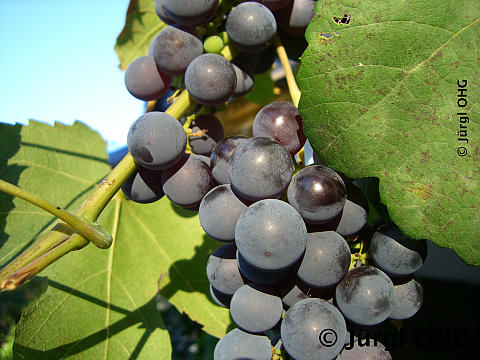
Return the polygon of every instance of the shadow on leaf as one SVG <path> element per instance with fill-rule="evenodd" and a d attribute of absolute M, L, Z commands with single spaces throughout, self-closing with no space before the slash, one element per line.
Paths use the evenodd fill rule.
<path fill-rule="evenodd" d="M 4 124 L 0 124 L 0 178 L 13 184 L 18 184 L 21 172 L 27 167 L 15 165 L 8 165 L 9 159 L 15 155 L 20 150 L 21 132 L 22 126 L 18 124 L 14 126 Z M 5 233 L 6 219 L 10 211 L 14 209 L 13 196 L 0 192 L 0 248 L 2 248 L 9 236 Z M 0 257 L 0 264 L 2 261 Z"/>
<path fill-rule="evenodd" d="M 14 345 L 14 354 L 15 358 L 26 359 L 53 359 L 62 358 L 75 355 L 83 352 L 98 345 L 120 333 L 132 327 L 145 329 L 142 335 L 131 352 L 129 358 L 132 359 L 137 359 L 152 333 L 157 329 L 166 330 L 160 313 L 157 309 L 156 295 L 143 305 L 131 311 L 107 302 L 77 290 L 54 281 L 50 280 L 48 286 L 66 293 L 70 296 L 75 296 L 110 310 L 124 315 L 121 319 L 100 330 L 96 331 L 89 335 L 82 338 L 51 349 L 45 350 L 35 349 L 21 342 L 23 339 L 16 334 L 16 341 Z M 21 320 L 18 326 L 21 330 L 24 320 L 28 325 L 28 311 Z"/>
<path fill-rule="evenodd" d="M 204 234 L 203 237 L 203 243 L 199 246 L 195 246 L 195 255 L 191 258 L 177 261 L 171 264 L 167 274 L 163 275 L 159 280 L 159 284 L 160 294 L 169 301 L 179 291 L 191 293 L 195 292 L 204 295 L 209 301 L 208 306 L 213 308 L 218 307 L 211 298 L 208 279 L 206 273 L 206 268 L 209 256 L 213 253 L 214 250 L 223 244 Z M 230 316 L 230 322 L 227 326 L 227 331 L 236 327 Z M 169 276 L 168 284 L 162 287 L 162 278 L 167 275 Z"/>

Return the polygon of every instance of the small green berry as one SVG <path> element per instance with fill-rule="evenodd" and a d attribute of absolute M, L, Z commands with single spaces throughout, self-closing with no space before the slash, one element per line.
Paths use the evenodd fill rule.
<path fill-rule="evenodd" d="M 205 52 L 209 53 L 213 53 L 220 54 L 224 46 L 224 43 L 222 39 L 218 36 L 214 35 L 215 36 L 210 36 L 205 39 L 204 44 L 204 48 Z"/>
<path fill-rule="evenodd" d="M 223 41 L 225 45 L 229 45 L 230 44 L 230 40 L 226 31 L 224 31 L 219 34 L 220 37 Z"/>

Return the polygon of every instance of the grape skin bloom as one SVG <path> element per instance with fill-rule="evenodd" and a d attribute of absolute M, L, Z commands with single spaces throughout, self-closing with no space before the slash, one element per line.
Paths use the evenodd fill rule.
<path fill-rule="evenodd" d="M 209 18 L 215 14 L 219 0 L 198 0 L 194 1 L 190 0 L 163 0 L 164 6 L 167 12 L 177 23 L 188 26 L 194 26 L 206 22 Z"/>
<path fill-rule="evenodd" d="M 271 139 L 263 137 L 256 137 L 248 140 L 242 144 L 234 151 L 229 164 L 229 178 L 232 185 L 232 189 L 248 200 L 256 201 L 262 199 L 278 197 L 290 183 L 294 170 L 293 162 L 290 155 L 283 145 Z"/>
<path fill-rule="evenodd" d="M 259 53 L 270 45 L 277 30 L 277 26 L 275 18 L 269 9 L 263 5 L 255 2 L 243 2 L 231 10 L 227 18 L 226 27 L 226 31 L 233 45 L 241 51 L 248 53 Z"/>
<path fill-rule="evenodd" d="M 332 360 L 339 354 L 343 347 L 347 332 L 345 320 L 338 309 L 324 300 L 316 298 L 311 298 L 298 301 L 288 310 L 282 321 L 281 328 L 281 337 L 285 348 L 289 355 L 298 360 Z"/>
<path fill-rule="evenodd" d="M 217 342 L 214 352 L 214 360 L 271 360 L 272 356 L 272 349 L 269 338 L 267 336 L 250 334 L 239 329 L 233 329 Z"/>
<path fill-rule="evenodd" d="M 200 204 L 199 211 L 199 217 L 200 223 L 206 233 L 213 238 L 220 241 L 231 242 L 235 241 L 235 227 L 239 217 L 247 207 L 247 206 L 236 197 L 232 191 L 229 184 L 224 184 L 216 187 L 211 190 L 205 195 Z"/>
<path fill-rule="evenodd" d="M 421 307 L 423 299 L 423 287 L 415 280 L 413 279 L 408 282 L 404 284 L 400 284 L 395 286 L 394 295 L 394 309 L 391 315 L 390 314 L 390 318 L 396 320 L 402 320 L 407 319 L 415 315 Z"/>
<path fill-rule="evenodd" d="M 210 156 L 212 173 L 216 182 L 220 184 L 231 184 L 228 176 L 229 161 L 234 151 L 239 145 L 248 140 L 245 136 L 229 136 L 218 143 L 212 151 Z"/>
<path fill-rule="evenodd" d="M 164 196 L 163 190 L 161 184 L 161 171 L 157 171 L 138 166 L 137 170 L 124 183 L 121 188 L 126 197 L 131 200 L 138 203 L 151 203 L 158 200 Z"/>
<path fill-rule="evenodd" d="M 158 70 L 154 58 L 151 56 L 142 56 L 130 63 L 125 72 L 125 86 L 132 96 L 145 101 L 149 101 L 161 98 L 169 89 L 171 84 L 171 77 Z"/>
<path fill-rule="evenodd" d="M 226 295 L 233 295 L 239 288 L 245 284 L 245 283 L 238 268 L 236 257 L 236 249 L 235 244 L 231 243 L 222 246 L 216 249 L 208 259 L 206 271 L 209 282 L 216 290 Z"/>
<path fill-rule="evenodd" d="M 349 246 L 343 237 L 334 231 L 319 232 L 307 234 L 307 244 L 305 254 L 297 273 L 300 279 L 312 287 L 327 287 L 335 285 L 342 279 L 347 272 L 349 267 L 351 258 Z"/>
<path fill-rule="evenodd" d="M 203 44 L 197 37 L 186 30 L 172 26 L 168 26 L 161 31 L 155 38 L 155 41 L 153 45 L 153 55 L 158 68 L 165 73 L 173 77 L 183 76 L 189 64 L 197 57 L 203 54 Z"/>
<path fill-rule="evenodd" d="M 162 185 L 165 195 L 175 204 L 184 208 L 191 209 L 196 209 L 207 192 L 214 187 L 214 183 L 209 164 L 209 158 L 201 155 L 191 154 L 186 154 L 183 159 L 173 167 L 162 171 Z"/>
<path fill-rule="evenodd" d="M 176 118 L 162 112 L 149 112 L 140 117 L 132 124 L 127 137 L 127 143 L 128 149 L 135 161 L 144 167 L 154 170 L 162 170 L 170 167 L 176 164 L 183 156 L 186 146 L 186 135 L 184 130 Z"/>
<path fill-rule="evenodd" d="M 271 199 L 259 201 L 249 206 L 242 214 L 238 220 L 235 230 L 235 239 L 239 252 L 247 262 L 261 270 L 272 271 L 276 271 L 286 269 L 294 265 L 300 258 L 305 251 L 306 243 L 306 227 L 303 220 L 296 210 L 287 203 L 279 200 Z"/>
<path fill-rule="evenodd" d="M 222 56 L 217 54 L 208 53 L 197 57 L 189 64 L 185 74 L 185 85 L 191 97 L 200 104 L 207 106 L 216 106 L 224 103 L 233 95 L 236 87 L 236 73 L 231 63 Z"/>
<path fill-rule="evenodd" d="M 392 224 L 385 224 L 374 233 L 371 241 L 370 252 L 374 262 L 378 267 L 387 273 L 394 276 L 406 276 L 414 273 L 423 266 L 423 261 L 421 248 L 423 243 L 412 239 L 406 238 L 396 226 Z M 404 245 L 410 245 L 410 248 Z"/>
<path fill-rule="evenodd" d="M 230 306 L 230 310 L 232 318 L 237 325 L 242 329 L 251 333 L 262 333 L 271 329 L 282 319 L 283 308 L 281 299 L 265 288 L 255 284 L 246 284 L 238 289 L 233 295 Z"/>
<path fill-rule="evenodd" d="M 337 305 L 345 317 L 357 324 L 366 326 L 379 324 L 389 317 L 394 309 L 394 285 L 388 276 L 380 270 L 371 266 L 360 266 L 349 271 L 342 281 L 337 285 L 335 297 Z"/>

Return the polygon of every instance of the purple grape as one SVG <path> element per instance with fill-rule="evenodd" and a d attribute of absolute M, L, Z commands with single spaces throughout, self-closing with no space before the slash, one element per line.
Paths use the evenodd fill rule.
<path fill-rule="evenodd" d="M 335 299 L 338 307 L 346 318 L 355 323 L 361 325 L 375 325 L 381 323 L 391 315 L 394 309 L 394 285 L 388 276 L 380 270 L 371 266 L 360 266 L 349 271 L 348 273 L 337 286 Z"/>
<path fill-rule="evenodd" d="M 229 136 L 219 142 L 213 150 L 210 156 L 211 162 L 211 167 L 213 176 L 216 182 L 220 184 L 230 184 L 230 180 L 228 176 L 228 172 L 229 162 L 232 155 L 235 149 L 241 144 L 248 140 L 248 138 L 241 136 Z"/>
<path fill-rule="evenodd" d="M 225 103 L 234 93 L 236 86 L 236 76 L 235 71 L 231 63 L 222 56 L 217 54 L 209 53 L 198 56 L 189 64 L 185 74 L 185 85 L 191 97 L 200 104 L 207 106 L 216 106 Z"/>
<path fill-rule="evenodd" d="M 224 132 L 223 127 L 217 117 L 211 114 L 205 115 L 200 115 L 196 118 L 192 124 L 191 128 L 193 133 L 203 130 L 208 130 L 205 134 L 201 136 L 190 136 L 189 143 L 192 149 L 195 154 L 209 156 L 219 141 L 221 141 L 224 137 Z"/>
<path fill-rule="evenodd" d="M 297 273 L 299 278 L 307 284 L 313 287 L 328 287 L 336 285 L 345 275 L 348 271 L 351 258 L 350 249 L 347 243 L 343 237 L 334 231 L 328 231 L 324 232 L 312 233 L 307 234 L 307 244 L 305 253 Z"/>
<path fill-rule="evenodd" d="M 345 320 L 338 309 L 324 300 L 315 298 L 311 298 L 298 301 L 288 310 L 282 321 L 281 328 L 281 336 L 283 345 L 290 356 L 298 360 L 332 360 L 339 354 L 343 347 L 347 332 Z"/>
<path fill-rule="evenodd" d="M 184 129 L 176 119 L 170 115 L 162 112 L 150 112 L 143 115 L 132 124 L 127 137 L 127 141 L 128 149 L 135 161 L 144 167 L 154 170 L 162 170 L 170 167 L 176 164 L 184 155 L 186 144 L 186 135 Z"/>
<path fill-rule="evenodd" d="M 419 241 L 406 237 L 395 224 L 389 223 L 381 226 L 372 236 L 370 247 L 370 252 L 374 262 L 378 267 L 387 273 L 394 276 L 404 276 L 412 274 L 421 268 L 426 256 L 426 246 L 425 241 L 419 240 Z"/>
<path fill-rule="evenodd" d="M 156 37 L 153 47 L 153 55 L 158 68 L 165 73 L 173 77 L 183 76 L 185 73 L 187 68 L 192 61 L 203 53 L 203 44 L 194 34 L 190 33 L 187 29 L 170 26 L 168 26 L 161 31 Z"/>
<path fill-rule="evenodd" d="M 190 154 L 186 154 L 182 160 L 174 166 L 163 171 L 162 174 L 162 184 L 165 195 L 175 204 L 184 208 L 195 209 L 200 203 L 203 198 L 215 185 L 209 164 L 209 158 L 200 155 Z"/>
<path fill-rule="evenodd" d="M 235 240 L 235 227 L 239 217 L 247 207 L 247 206 L 236 197 L 232 191 L 229 184 L 224 184 L 211 189 L 204 197 L 201 202 L 199 209 L 199 217 L 200 223 L 206 233 L 213 238 L 222 241 L 229 242 Z"/>
<path fill-rule="evenodd" d="M 245 284 L 245 282 L 238 268 L 236 257 L 236 246 L 233 244 L 227 244 L 216 249 L 208 259 L 206 270 L 209 283 L 218 291 L 226 295 L 233 295 L 235 291 Z"/>
<path fill-rule="evenodd" d="M 291 35 L 300 36 L 304 35 L 306 29 L 309 24 L 315 15 L 314 5 L 315 7 L 315 1 L 311 0 L 293 0 L 293 3 L 279 11 L 277 14 L 278 25 L 282 30 Z"/>
<path fill-rule="evenodd" d="M 287 102 L 277 101 L 265 106 L 258 112 L 255 118 L 253 126 L 253 135 L 256 137 L 268 137 L 282 143 L 292 156 L 298 152 L 305 144 L 306 138 L 303 132 L 303 122 L 298 110 L 293 104 Z"/>
<path fill-rule="evenodd" d="M 275 18 L 269 9 L 263 5 L 252 1 L 239 4 L 232 9 L 227 17 L 226 26 L 226 31 L 233 45 L 241 51 L 248 53 L 258 53 L 270 46 L 277 29 Z"/>
<path fill-rule="evenodd" d="M 396 285 L 394 292 L 394 309 L 390 317 L 391 319 L 398 320 L 402 320 L 407 319 L 415 315 L 421 307 L 423 299 L 423 287 L 415 280 L 413 279 L 408 282 L 403 284 Z"/>
<path fill-rule="evenodd" d="M 164 195 L 161 183 L 161 171 L 157 171 L 138 166 L 136 171 L 130 177 L 122 186 L 121 189 L 127 198 L 138 203 L 150 203 L 158 200 L 164 196 Z"/>
<path fill-rule="evenodd" d="M 327 222 L 333 218 L 343 210 L 346 197 L 346 187 L 341 177 L 333 170 L 325 166 L 317 165 L 313 165 L 300 170 L 293 179 L 288 188 L 287 194 L 289 203 L 297 209 L 305 220 L 307 222 L 315 224 L 319 224 Z"/>
<path fill-rule="evenodd" d="M 125 72 L 125 85 L 130 94 L 141 100 L 148 101 L 158 99 L 160 98 L 169 90 L 171 82 L 171 77 L 158 70 L 154 58 L 151 56 L 142 56 L 130 63 Z"/>
<path fill-rule="evenodd" d="M 237 222 L 235 230 L 235 241 L 240 253 L 248 263 L 261 270 L 268 271 L 277 271 L 286 269 L 294 265 L 301 257 L 305 251 L 306 243 L 306 228 L 303 220 L 295 209 L 287 203 L 276 199 L 268 199 L 259 201 L 251 205 L 242 213 Z"/>
<path fill-rule="evenodd" d="M 229 177 L 232 186 L 232 190 L 248 200 L 255 201 L 262 199 L 279 197 L 289 184 L 293 174 L 294 168 L 293 162 L 290 155 L 283 145 L 271 139 L 263 137 L 255 137 L 248 140 L 242 144 L 234 151 L 229 164 Z"/>
<path fill-rule="evenodd" d="M 194 0 L 196 1 L 188 0 L 163 0 L 164 8 L 170 16 L 176 22 L 183 25 L 192 27 L 206 22 L 213 16 L 214 16 L 217 9 L 218 0 Z"/>

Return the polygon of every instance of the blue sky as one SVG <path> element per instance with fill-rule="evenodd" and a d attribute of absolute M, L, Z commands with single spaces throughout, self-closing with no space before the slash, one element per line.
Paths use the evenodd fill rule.
<path fill-rule="evenodd" d="M 108 143 L 109 150 L 114 150 L 126 143 L 126 136 L 131 123 L 142 113 L 144 103 L 132 97 L 125 88 L 124 83 L 123 72 L 118 68 L 119 62 L 114 49 L 116 38 L 123 27 L 129 0 L 0 0 L 0 122 L 26 124 L 30 118 L 49 123 L 57 121 L 67 124 L 80 120 L 99 132 Z"/>

